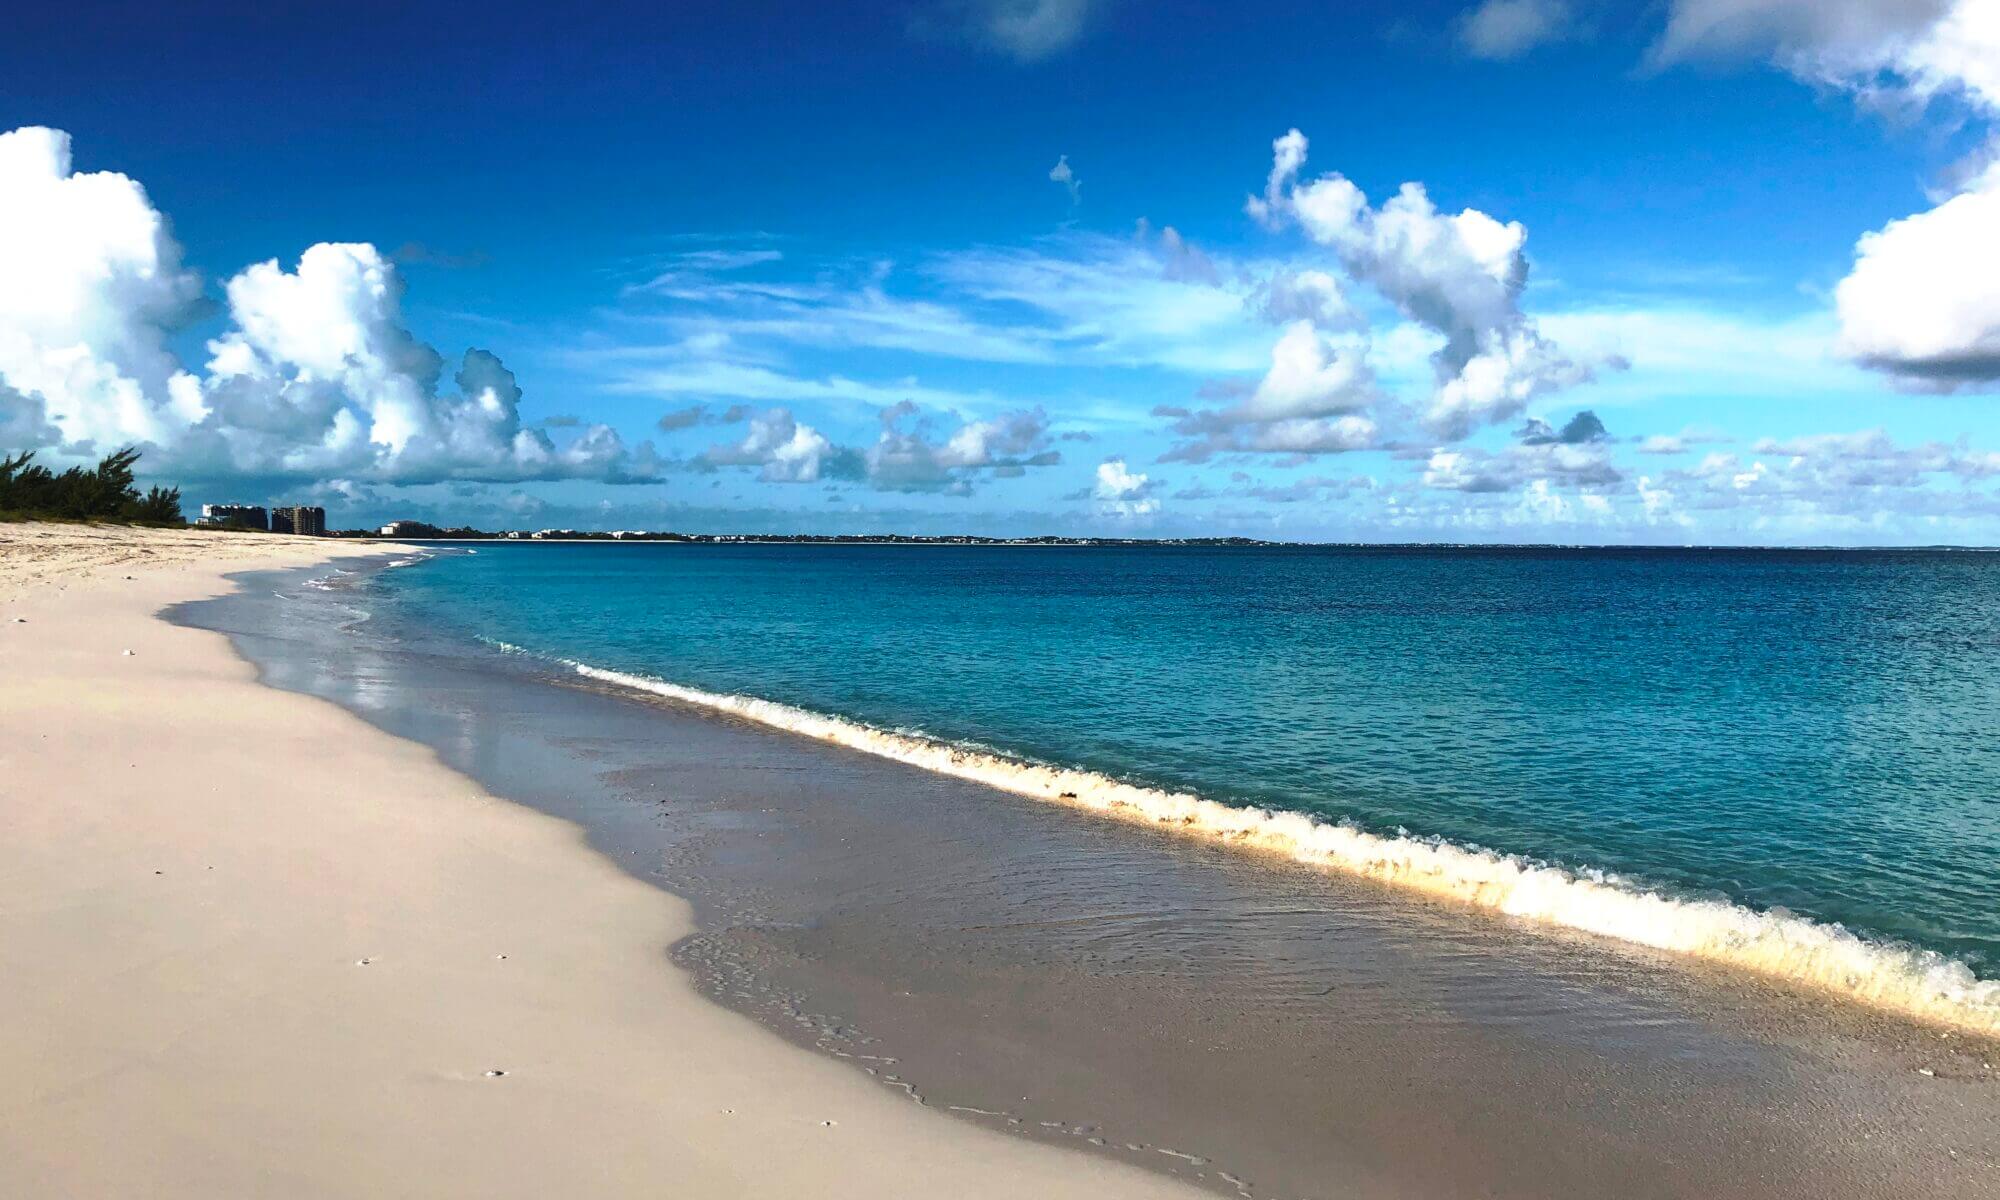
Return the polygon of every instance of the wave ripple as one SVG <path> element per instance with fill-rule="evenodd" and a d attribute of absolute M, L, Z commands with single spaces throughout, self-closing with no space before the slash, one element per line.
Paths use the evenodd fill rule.
<path fill-rule="evenodd" d="M 1671 896 L 1607 873 L 1571 870 L 1477 847 L 1403 833 L 1383 835 L 1299 813 L 1236 805 L 1127 783 L 1093 772 L 1029 762 L 909 733 L 888 731 L 756 697 L 720 694 L 566 660 L 580 676 L 751 720 L 770 727 L 1046 802 L 1271 854 L 1515 917 L 1748 970 L 1899 1014 L 1983 1034 L 2000 1034 L 2000 981 L 1979 979 L 1966 964 L 1936 952 L 1868 941 L 1841 927 L 1782 912 L 1760 912 L 1728 902 Z"/>

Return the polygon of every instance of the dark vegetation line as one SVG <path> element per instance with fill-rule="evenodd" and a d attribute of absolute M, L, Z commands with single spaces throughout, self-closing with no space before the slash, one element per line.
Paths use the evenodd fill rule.
<path fill-rule="evenodd" d="M 108 454 L 94 468 L 71 467 L 59 473 L 35 464 L 33 451 L 0 455 L 0 520 L 35 520 L 106 521 L 153 525 L 184 526 L 179 488 L 152 487 L 142 495 L 134 484 L 133 467 L 141 455 L 136 449 L 127 448 Z"/>

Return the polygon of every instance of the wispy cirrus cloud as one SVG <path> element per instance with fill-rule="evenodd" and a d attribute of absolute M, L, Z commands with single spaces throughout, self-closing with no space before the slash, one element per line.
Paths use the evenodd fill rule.
<path fill-rule="evenodd" d="M 1456 35 L 1462 49 L 1472 57 L 1491 60 L 1507 60 L 1520 57 L 1538 48 L 1575 35 L 1576 16 L 1567 0 L 1486 0 L 1462 15 L 1456 27 Z"/>
<path fill-rule="evenodd" d="M 1086 35 L 1104 7 L 1103 0 L 939 0 L 919 10 L 912 20 L 912 31 L 921 36 L 957 38 L 1025 65 L 1041 62 L 1068 51 Z"/>
<path fill-rule="evenodd" d="M 610 393 L 665 400 L 669 435 L 721 422 L 745 427 L 695 456 L 703 464 L 773 483 L 813 482 L 842 489 L 964 496 L 988 480 L 1063 474 L 1059 442 L 1094 433 L 1113 480 L 1067 478 L 1100 517 L 1127 502 L 1153 519 L 1248 518 L 1247 502 L 1295 513 L 1315 505 L 1385 530 L 1651 530 L 1670 537 L 1702 522 L 1805 521 L 1815 507 L 1846 523 L 1872 503 L 1891 520 L 1935 520 L 1948 484 L 1977 509 L 1986 477 L 1926 470 L 1915 487 L 1886 488 L 1886 468 L 1818 471 L 1817 493 L 1803 484 L 1821 457 L 1746 451 L 1740 473 L 1785 473 L 1788 490 L 1723 489 L 1693 460 L 1731 435 L 1690 421 L 1740 406 L 1744 398 L 1865 403 L 1881 385 L 1838 351 L 1838 321 L 1801 295 L 1754 310 L 1741 274 L 1723 276 L 1736 309 L 1701 304 L 1717 269 L 1633 271 L 1623 290 L 1527 292 L 1526 229 L 1474 209 L 1441 210 L 1417 184 L 1375 204 L 1339 175 L 1304 176 L 1305 138 L 1290 134 L 1275 143 L 1271 175 L 1247 212 L 1281 236 L 1253 253 L 1195 245 L 1173 228 L 1141 224 L 1129 238 L 1069 230 L 1014 245 L 979 245 L 892 257 L 818 257 L 800 244 L 719 246 L 663 261 L 606 316 L 604 343 L 579 353 Z M 1369 455 L 1348 479 L 1288 473 L 1331 455 Z M 1031 430 L 1033 446 L 981 454 L 964 448 L 1004 429 Z M 1171 494 L 1142 461 L 1188 464 Z M 1113 497 L 1104 487 L 1143 478 L 1144 496 Z"/>
<path fill-rule="evenodd" d="M 1183 275 L 1192 253 L 1171 229 L 1147 242 L 1088 234 L 1063 234 L 1019 248 L 982 248 L 937 252 L 904 265 L 881 259 L 789 263 L 795 272 L 753 271 L 782 261 L 743 255 L 724 269 L 687 256 L 671 261 L 646 281 L 626 288 L 617 318 L 627 327 L 626 342 L 641 345 L 646 329 L 662 330 L 674 341 L 720 336 L 745 349 L 785 347 L 887 352 L 927 358 L 1050 366 L 1148 366 L 1191 371 L 1235 370 L 1259 356 L 1254 320 L 1243 306 L 1248 284 L 1229 286 L 1212 267 L 1202 279 Z"/>
<path fill-rule="evenodd" d="M 1246 304 L 1260 264 L 1206 261 L 1206 269 L 1194 266 L 1189 246 L 1170 226 L 1156 239 L 1120 239 L 1088 234 L 1065 235 L 1019 249 L 982 248 L 933 256 L 919 268 L 930 280 L 999 319 L 1025 319 L 1057 332 L 1065 361 L 1075 364 L 1157 368 L 1192 373 L 1254 369 L 1268 349 L 1268 336 Z"/>
<path fill-rule="evenodd" d="M 1048 171 L 1049 180 L 1060 185 L 1066 192 L 1073 207 L 1081 202 L 1081 181 L 1076 172 L 1069 162 L 1068 155 L 1059 155 L 1057 163 Z"/>
<path fill-rule="evenodd" d="M 608 377 L 603 387 L 609 393 L 679 400 L 691 397 L 730 399 L 763 403 L 813 403 L 832 406 L 853 416 L 908 401 L 928 407 L 964 411 L 990 410 L 1004 401 L 991 391 L 968 391 L 928 385 L 915 377 L 861 380 L 838 374 L 811 376 L 727 360 L 699 348 L 682 356 L 663 346 L 605 352 L 582 352 L 582 356 Z"/>

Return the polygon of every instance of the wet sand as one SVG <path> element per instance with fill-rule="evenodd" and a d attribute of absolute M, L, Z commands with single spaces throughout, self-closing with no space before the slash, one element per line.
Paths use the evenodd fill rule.
<path fill-rule="evenodd" d="M 161 607 L 229 590 L 224 570 L 321 560 L 356 548 L 284 538 L 0 524 L 0 1197 L 694 1197 L 1167 1196 L 1183 1190 L 1156 1175 L 1008 1138 L 933 1114 L 703 998 L 664 953 L 694 930 L 687 904 L 592 853 L 571 823 L 496 798 L 415 743 L 391 737 L 320 699 L 266 689 L 222 637 L 158 620 Z M 316 619 L 264 595 L 279 631 Z"/>
<path fill-rule="evenodd" d="M 1273 1196 L 1989 1197 L 2000 1193 L 2000 1050 L 1744 976 L 1408 898 L 1369 884 L 1151 833 L 638 695 L 591 687 L 376 610 L 368 621 L 286 621 L 283 606 L 348 603 L 292 581 L 180 616 L 229 631 L 274 685 L 333 698 L 390 731 L 422 741 L 495 791 L 581 823 L 597 847 L 634 874 L 693 899 L 700 928 L 673 949 L 708 995 L 849 1066 L 857 1078 L 992 1129 L 1181 1177 L 1222 1194 Z"/>

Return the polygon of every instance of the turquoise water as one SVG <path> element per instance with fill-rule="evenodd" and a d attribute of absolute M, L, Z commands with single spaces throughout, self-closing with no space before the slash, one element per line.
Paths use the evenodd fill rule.
<path fill-rule="evenodd" d="M 745 694 L 1237 804 L 1294 810 L 1372 831 L 1471 844 L 1669 892 L 1838 923 L 1866 937 L 1951 955 L 1986 980 L 2000 975 L 2000 555 L 1937 553 L 690 546 L 585 544 L 481 547 L 378 576 L 375 583 L 439 626 L 547 655 L 714 692 Z"/>

